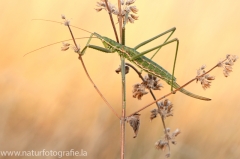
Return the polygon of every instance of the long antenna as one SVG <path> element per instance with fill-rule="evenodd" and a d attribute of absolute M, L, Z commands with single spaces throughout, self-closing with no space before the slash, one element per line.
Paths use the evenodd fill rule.
<path fill-rule="evenodd" d="M 27 55 L 42 49 L 53 45 L 67 41 L 71 41 L 73 39 L 66 39 L 68 40 L 64 40 L 49 44 L 36 49 L 29 52 L 23 55 L 24 58 L 26 55 Z M 74 38 L 76 39 L 80 39 L 89 38 L 91 37 L 84 37 L 80 38 Z M 95 38 L 97 37 L 93 37 L 91 38 Z"/>
<path fill-rule="evenodd" d="M 45 21 L 57 23 L 61 24 L 65 24 L 64 23 L 56 21 L 43 19 L 31 19 L 34 20 Z M 86 30 L 78 27 L 76 26 L 70 25 L 71 27 L 76 28 L 81 30 L 92 34 L 92 32 Z"/>

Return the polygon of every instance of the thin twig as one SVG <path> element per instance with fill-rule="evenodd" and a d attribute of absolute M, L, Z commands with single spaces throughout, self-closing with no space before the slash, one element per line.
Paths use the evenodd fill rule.
<path fill-rule="evenodd" d="M 115 115 L 117 117 L 120 119 L 121 119 L 120 117 L 113 108 L 108 102 L 97 87 L 93 81 L 88 73 L 87 69 L 86 68 L 82 58 L 80 54 L 79 55 L 79 59 L 81 62 L 85 72 L 88 78 L 93 85 L 94 87 L 101 97 L 109 107 Z M 70 27 L 71 26 L 67 25 L 71 34 L 73 42 L 74 42 L 76 48 L 79 50 L 78 46 L 77 45 L 74 37 Z"/>
<path fill-rule="evenodd" d="M 216 65 L 208 71 L 201 75 L 194 78 L 186 83 L 180 87 L 169 93 L 154 101 L 145 106 L 138 110 L 133 113 L 132 113 L 126 117 L 129 117 L 137 113 L 138 113 L 143 110 L 150 106 L 158 101 L 163 99 L 166 98 L 166 97 L 176 93 L 178 91 L 188 85 L 194 81 L 199 77 L 203 77 L 205 75 L 210 72 L 217 67 L 218 67 L 218 64 Z M 227 57 L 226 59 L 221 62 L 223 62 L 227 60 Z"/>
<path fill-rule="evenodd" d="M 129 66 L 138 74 L 139 78 L 141 78 L 143 82 L 145 81 L 141 74 L 141 72 L 137 70 L 134 66 L 128 63 L 125 64 L 128 66 Z M 167 134 L 166 125 L 164 119 L 162 115 L 161 114 L 161 119 L 164 129 L 166 136 Z M 156 100 L 156 98 L 154 94 L 150 88 L 147 89 L 150 91 L 150 92 L 154 100 Z M 168 144 L 169 154 L 170 152 L 170 147 L 169 140 L 167 137 Z M 157 108 L 158 106 L 157 101 L 156 103 Z"/>
<path fill-rule="evenodd" d="M 120 39 L 122 39 L 122 15 L 121 2 L 122 1 L 118 0 L 118 5 L 119 13 L 118 17 L 119 27 L 120 35 Z"/>
<path fill-rule="evenodd" d="M 141 77 L 142 81 L 144 81 L 144 79 L 141 74 L 141 72 L 140 72 L 132 65 L 128 63 L 125 64 L 128 66 L 130 66 L 138 75 L 140 79 Z"/>
<path fill-rule="evenodd" d="M 114 23 L 111 12 L 110 10 L 107 2 L 109 0 L 105 0 L 105 2 L 109 15 L 112 26 L 114 31 L 115 37 L 117 42 L 119 43 L 119 41 L 117 33 L 116 28 L 114 24 Z"/>
<path fill-rule="evenodd" d="M 97 87 L 94 83 L 89 75 L 84 63 L 82 58 L 80 54 L 79 57 L 79 59 L 81 62 L 85 72 L 87 76 L 93 85 L 94 87 L 101 97 L 105 102 L 111 110 L 115 115 L 117 117 L 120 119 L 122 119 L 120 117 L 113 108 L 108 102 Z"/>

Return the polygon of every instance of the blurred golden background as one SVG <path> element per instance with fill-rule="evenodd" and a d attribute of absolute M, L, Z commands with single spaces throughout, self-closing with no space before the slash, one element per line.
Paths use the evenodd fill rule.
<path fill-rule="evenodd" d="M 63 25 L 41 21 L 30 21 L 37 18 L 61 21 L 61 13 L 67 16 L 71 24 L 114 39 L 114 36 L 107 12 L 103 11 L 98 13 L 94 10 L 97 0 L 85 1 L 42 0 L 6 1 L 0 0 L 1 20 L 0 27 L 1 47 L 0 70 L 0 150 L 68 150 L 72 149 L 79 150 L 83 149 L 88 152 L 87 158 L 91 159 L 98 158 L 120 158 L 120 131 L 119 120 L 114 116 L 89 82 L 75 53 L 71 51 L 61 52 L 61 44 L 56 45 L 46 48 L 24 57 L 25 53 L 51 43 L 71 38 L 67 28 Z M 143 1 L 137 0 L 135 4 L 139 10 L 138 14 L 139 18 L 134 24 L 128 24 L 126 30 L 126 45 L 132 47 L 152 37 L 173 27 L 178 28 L 172 37 L 180 39 L 180 45 L 175 76 L 180 85 L 196 76 L 196 71 L 202 64 L 206 64 L 208 69 L 215 65 L 218 61 L 225 58 L 226 54 L 233 54 L 240 55 L 240 2 L 235 0 L 223 1 L 192 1 L 188 0 L 168 1 L 161 0 Z M 179 93 L 169 98 L 174 103 L 174 116 L 167 119 L 165 124 L 173 130 L 179 128 L 182 132 L 177 138 L 178 145 L 171 147 L 172 159 L 236 159 L 240 157 L 240 106 L 239 102 L 240 86 L 239 81 L 240 65 L 238 60 L 233 67 L 233 71 L 228 78 L 223 77 L 222 68 L 215 69 L 211 74 L 217 77 L 212 83 L 211 88 L 204 91 L 199 83 L 193 83 L 185 88 L 197 94 L 211 98 L 210 102 L 200 101 Z M 96 84 L 117 112 L 121 113 L 121 76 L 115 73 L 115 69 L 120 65 L 118 54 L 106 54 L 89 49 L 83 57 L 90 74 Z M 159 151 L 154 148 L 154 143 L 163 136 L 163 127 L 159 117 L 150 122 L 150 110 L 156 107 L 154 105 L 141 113 L 141 125 L 138 137 L 134 140 L 132 129 L 128 124 L 126 130 L 126 158 L 164 158 L 165 152 Z M 133 84 L 141 81 L 131 69 L 127 77 L 127 115 L 152 101 L 150 94 L 139 101 L 133 98 L 131 93 Z M 153 60 L 171 72 L 173 63 L 175 44 L 171 44 L 163 48 Z M 168 92 L 171 88 L 163 81 L 164 89 L 156 93 L 158 97 Z M 73 28 L 74 36 L 79 37 L 89 36 L 89 34 Z M 143 50 L 161 44 L 166 36 L 141 49 Z M 86 45 L 87 39 L 78 41 L 82 48 Z M 94 39 L 91 44 L 102 45 L 99 40 Z M 112 3 L 118 5 L 116 1 Z"/>

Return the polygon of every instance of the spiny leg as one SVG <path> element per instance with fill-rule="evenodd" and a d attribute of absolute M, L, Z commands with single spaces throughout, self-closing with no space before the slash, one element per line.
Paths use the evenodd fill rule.
<path fill-rule="evenodd" d="M 172 92 L 173 90 L 173 84 L 174 74 L 176 63 L 177 56 L 179 43 L 179 40 L 175 38 L 176 39 L 171 40 L 167 42 L 165 42 L 162 44 L 158 46 L 154 47 L 139 54 L 131 58 L 133 59 L 130 60 L 135 60 L 135 59 L 140 57 L 148 53 L 157 49 L 159 50 L 160 48 L 173 42 L 177 42 L 176 50 L 175 55 L 173 68 L 172 75 L 171 90 Z"/>
<path fill-rule="evenodd" d="M 171 36 L 175 31 L 177 29 L 174 27 L 170 29 L 154 37 L 139 44 L 132 49 L 135 49 L 136 50 L 141 47 L 154 40 L 155 40 L 168 33 L 171 32 L 171 33 L 164 42 L 165 43 Z"/>

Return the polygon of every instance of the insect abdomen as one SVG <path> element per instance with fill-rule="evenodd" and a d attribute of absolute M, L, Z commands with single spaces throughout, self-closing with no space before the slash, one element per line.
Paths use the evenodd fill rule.
<path fill-rule="evenodd" d="M 160 78 L 167 82 L 171 81 L 172 79 L 172 75 L 159 65 L 147 58 L 148 57 L 143 56 L 138 58 L 133 61 L 136 65 L 148 73 L 155 76 Z M 174 78 L 174 82 L 176 80 L 175 76 Z"/>

